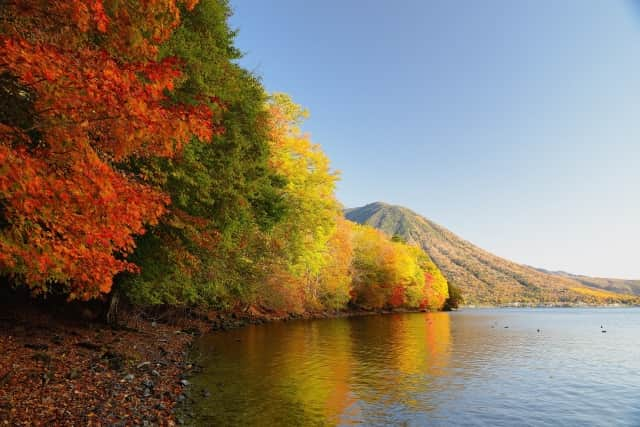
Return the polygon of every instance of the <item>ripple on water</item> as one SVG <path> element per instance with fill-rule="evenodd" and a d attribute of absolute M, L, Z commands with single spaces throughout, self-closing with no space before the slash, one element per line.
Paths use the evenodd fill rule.
<path fill-rule="evenodd" d="M 207 425 L 471 425 L 603 425 L 640 425 L 640 378 L 640 309 L 563 309 L 511 310 L 470 310 L 453 313 L 411 314 L 294 322 L 257 326 L 203 337 L 196 347 L 196 352 L 203 354 L 204 373 L 193 379 L 193 389 L 206 388 L 212 393 L 209 397 L 199 397 L 195 404 L 198 424 Z M 609 333 L 602 334 L 599 327 L 605 323 Z"/>

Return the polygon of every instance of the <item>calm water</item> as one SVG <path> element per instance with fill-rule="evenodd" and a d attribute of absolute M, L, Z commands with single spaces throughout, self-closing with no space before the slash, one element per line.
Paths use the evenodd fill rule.
<path fill-rule="evenodd" d="M 196 347 L 206 370 L 193 380 L 197 425 L 259 425 L 274 426 L 353 425 L 581 425 L 640 425 L 640 309 L 479 309 L 450 313 L 407 314 L 311 321 L 300 321 L 256 326 L 203 337 Z M 205 398 L 201 388 L 206 388 L 211 394 Z M 602 324 L 608 333 L 600 333 Z"/>

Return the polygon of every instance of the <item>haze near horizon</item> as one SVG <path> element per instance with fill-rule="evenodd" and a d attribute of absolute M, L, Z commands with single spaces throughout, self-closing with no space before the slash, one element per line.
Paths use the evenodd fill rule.
<path fill-rule="evenodd" d="M 483 248 L 508 259 L 541 268 L 602 277 L 640 278 L 635 245 L 640 239 L 640 200 L 637 196 L 640 153 L 640 12 L 633 1 L 512 2 L 496 0 L 479 3 L 455 1 L 357 1 L 295 2 L 288 0 L 261 2 L 233 1 L 232 25 L 239 29 L 237 44 L 246 54 L 241 63 L 262 77 L 269 91 L 286 91 L 312 112 L 304 128 L 321 144 L 342 176 L 338 196 L 347 208 L 379 200 L 408 207 Z"/>

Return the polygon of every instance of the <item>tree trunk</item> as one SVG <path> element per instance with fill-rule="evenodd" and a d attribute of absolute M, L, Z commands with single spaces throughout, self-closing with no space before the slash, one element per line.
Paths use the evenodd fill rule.
<path fill-rule="evenodd" d="M 117 289 L 113 289 L 110 297 L 110 301 L 108 310 L 106 314 L 106 320 L 108 324 L 113 325 L 117 323 L 118 306 L 120 295 Z"/>

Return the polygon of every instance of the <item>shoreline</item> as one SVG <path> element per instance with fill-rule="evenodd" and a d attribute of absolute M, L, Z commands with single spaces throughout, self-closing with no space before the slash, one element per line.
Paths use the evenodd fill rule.
<path fill-rule="evenodd" d="M 171 426 L 183 424 L 189 402 L 189 378 L 198 372 L 199 366 L 188 357 L 194 339 L 203 334 L 240 328 L 251 324 L 417 312 L 426 310 L 368 310 L 322 311 L 297 314 L 254 309 L 203 313 L 171 309 L 149 314 L 133 311 L 122 313 L 117 326 L 87 316 L 87 310 L 47 310 L 40 304 L 30 302 L 2 301 L 0 307 L 0 425 L 45 425 L 53 423 L 61 425 L 162 425 Z"/>
<path fill-rule="evenodd" d="M 190 358 L 190 348 L 199 335 L 266 323 L 408 313 L 429 312 L 421 309 L 316 311 L 298 314 L 252 308 L 223 312 L 199 312 L 171 309 L 148 313 L 132 310 L 123 313 L 116 327 L 94 319 L 83 318 L 81 311 L 52 312 L 30 302 L 18 303 L 14 302 L 0 302 L 0 419 L 7 425 L 41 425 L 55 423 L 66 425 L 179 425 L 190 417 L 190 377 L 200 372 L 197 362 Z M 460 309 L 507 308 L 614 308 L 610 306 L 581 306 L 567 307 L 461 306 Z M 622 308 L 634 306 L 616 306 Z"/>
<path fill-rule="evenodd" d="M 414 309 L 372 310 L 358 309 L 331 311 L 316 311 L 301 313 L 302 314 L 271 311 L 266 310 L 260 311 L 254 309 L 246 311 L 212 312 L 210 321 L 211 325 L 210 332 L 222 331 L 239 328 L 252 324 L 254 325 L 277 322 L 285 322 L 299 320 L 313 320 L 380 315 L 410 313 L 429 312 L 429 310 L 423 309 Z"/>
<path fill-rule="evenodd" d="M 597 308 L 634 308 L 640 307 L 640 305 L 634 304 L 620 304 L 616 303 L 614 304 L 559 304 L 537 305 L 520 304 L 518 305 L 513 304 L 493 305 L 460 305 L 459 309 L 526 309 L 555 309 L 570 308 L 574 309 Z"/>

